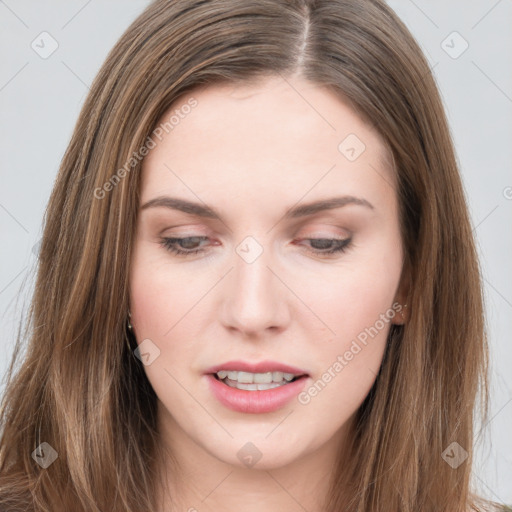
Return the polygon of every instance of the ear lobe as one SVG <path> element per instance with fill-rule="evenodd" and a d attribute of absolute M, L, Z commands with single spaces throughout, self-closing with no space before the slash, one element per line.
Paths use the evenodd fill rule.
<path fill-rule="evenodd" d="M 394 308 L 397 313 L 392 320 L 392 323 L 396 325 L 402 325 L 406 323 L 408 319 L 409 315 L 407 300 L 407 297 L 409 297 L 410 283 L 410 274 L 409 269 L 404 266 L 404 267 L 396 295 L 395 296 L 394 305 L 397 304 Z"/>
<path fill-rule="evenodd" d="M 397 301 L 397 303 L 396 301 L 397 306 L 394 310 L 398 313 L 393 317 L 392 321 L 391 319 L 392 324 L 399 325 L 403 325 L 407 323 L 408 317 L 407 304 L 403 304 Z"/>

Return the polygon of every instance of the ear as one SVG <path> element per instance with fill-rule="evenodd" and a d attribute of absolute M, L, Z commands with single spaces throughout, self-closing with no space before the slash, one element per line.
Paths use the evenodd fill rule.
<path fill-rule="evenodd" d="M 410 314 L 409 311 L 410 306 L 406 303 L 409 296 L 411 278 L 408 264 L 403 266 L 403 267 L 402 273 L 393 304 L 397 304 L 393 308 L 397 313 L 391 320 L 392 323 L 396 325 L 402 325 L 406 323 Z"/>

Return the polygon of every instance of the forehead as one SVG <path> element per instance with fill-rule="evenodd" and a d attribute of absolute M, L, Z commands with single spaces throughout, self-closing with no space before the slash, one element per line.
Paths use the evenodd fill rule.
<path fill-rule="evenodd" d="M 143 195 L 181 190 L 189 194 L 191 190 L 213 196 L 214 192 L 226 199 L 243 191 L 269 195 L 280 195 L 287 190 L 297 200 L 313 187 L 318 192 L 342 188 L 341 192 L 351 193 L 363 183 L 377 196 L 383 186 L 393 188 L 394 179 L 387 147 L 377 132 L 357 115 L 342 98 L 329 89 L 299 78 L 270 77 L 253 83 L 235 84 L 220 84 L 197 87 L 180 97 L 160 119 L 161 127 L 173 116 L 174 122 L 169 124 L 143 162 Z M 193 108 L 186 107 L 195 101 Z"/>

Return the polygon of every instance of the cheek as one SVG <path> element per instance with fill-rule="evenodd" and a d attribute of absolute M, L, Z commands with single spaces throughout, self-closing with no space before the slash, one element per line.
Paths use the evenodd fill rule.
<path fill-rule="evenodd" d="M 178 337 L 182 340 L 186 340 L 189 334 L 186 321 L 179 322 L 190 307 L 193 296 L 187 301 L 187 279 L 179 275 L 176 271 L 172 272 L 170 267 L 155 257 L 153 248 L 143 243 L 135 246 L 130 275 L 130 306 L 133 331 L 139 345 L 151 339 L 150 349 L 158 354 L 149 364 L 142 367 L 158 397 L 165 397 L 166 406 L 172 409 L 179 408 L 186 409 L 187 404 L 180 399 L 180 393 L 176 392 L 175 379 L 183 381 L 183 373 L 188 367 L 187 343 L 171 343 L 174 338 Z M 182 361 L 184 365 L 176 365 L 176 361 Z"/>
<path fill-rule="evenodd" d="M 132 262 L 130 276 L 130 306 L 132 318 L 132 323 L 139 342 L 144 338 L 150 338 L 161 339 L 172 326 L 175 314 L 170 315 L 176 308 L 187 289 L 184 283 L 180 282 L 176 275 L 171 276 L 171 272 L 161 261 L 155 260 L 151 249 L 142 244 L 136 244 L 135 251 Z"/>
<path fill-rule="evenodd" d="M 304 400 L 298 402 L 305 404 L 316 402 L 320 415 L 321 409 L 320 404 L 332 404 L 334 416 L 339 416 L 339 420 L 346 419 L 346 415 L 354 412 L 362 402 L 373 385 L 382 361 L 390 328 L 397 311 L 393 306 L 401 272 L 401 252 L 388 247 L 383 256 L 372 256 L 362 258 L 348 270 L 333 274 L 331 282 L 322 291 L 311 287 L 309 295 L 312 307 L 329 328 L 321 330 L 324 334 L 316 339 L 318 359 L 317 371 L 311 388 L 305 390 Z"/>
<path fill-rule="evenodd" d="M 181 381 L 187 378 L 187 374 L 194 366 L 195 358 L 203 349 L 200 330 L 208 314 L 201 299 L 211 285 L 205 282 L 205 276 L 198 273 L 192 278 L 189 270 L 183 272 L 178 266 L 167 261 L 168 256 L 163 252 L 157 252 L 151 244 L 142 242 L 136 245 L 130 275 L 130 306 L 133 331 L 139 345 L 148 339 L 157 347 L 158 357 L 149 365 L 143 367 L 153 387 L 159 396 L 171 396 L 170 387 L 173 376 Z"/>
<path fill-rule="evenodd" d="M 362 258 L 348 269 L 340 268 L 339 271 L 331 272 L 328 279 L 323 282 L 322 286 L 312 286 L 310 282 L 303 292 L 311 308 L 324 323 L 321 329 L 324 342 L 327 338 L 328 344 L 337 346 L 339 350 L 344 349 L 346 343 L 376 324 L 379 330 L 388 330 L 390 322 L 388 317 L 384 329 L 380 320 L 384 314 L 393 319 L 395 312 L 392 307 L 399 282 L 401 271 L 401 255 L 397 252 L 388 257 L 380 257 Z"/>
<path fill-rule="evenodd" d="M 381 365 L 391 324 L 396 311 L 392 307 L 393 294 L 387 286 L 377 287 L 373 286 L 365 288 L 359 280 L 358 285 L 354 285 L 352 295 L 340 293 L 338 305 L 333 307 L 330 327 L 336 332 L 326 340 L 318 340 L 316 353 L 318 357 L 311 383 L 298 397 L 299 404 L 304 407 L 309 417 L 316 418 L 321 422 L 325 421 L 325 411 L 329 410 L 329 432 L 334 433 L 339 426 L 344 424 L 357 410 L 365 399 L 374 383 Z"/>

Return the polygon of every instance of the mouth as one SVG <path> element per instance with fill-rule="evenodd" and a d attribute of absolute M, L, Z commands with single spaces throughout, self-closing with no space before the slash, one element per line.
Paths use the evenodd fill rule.
<path fill-rule="evenodd" d="M 310 376 L 307 372 L 298 368 L 276 362 L 266 361 L 255 363 L 240 361 L 231 361 L 208 369 L 205 374 L 211 393 L 223 406 L 235 411 L 245 413 L 267 413 L 279 410 L 285 406 L 304 389 Z"/>
<path fill-rule="evenodd" d="M 223 406 L 234 411 L 242 413 L 260 414 L 274 412 L 285 407 L 302 391 L 309 381 L 309 376 L 304 374 L 300 375 L 292 374 L 290 381 L 280 376 L 278 371 L 276 377 L 276 382 L 274 382 L 274 372 L 265 372 L 266 381 L 272 378 L 272 382 L 240 382 L 240 380 L 249 380 L 250 376 L 254 379 L 253 374 L 245 375 L 250 372 L 239 372 L 231 369 L 223 379 L 221 371 L 212 373 L 205 375 L 208 387 L 213 397 Z M 232 379 L 235 375 L 228 375 L 232 372 L 236 372 L 236 379 Z M 256 380 L 261 380 L 256 373 Z"/>
<path fill-rule="evenodd" d="M 293 382 L 303 377 L 307 377 L 307 374 L 298 375 L 291 373 L 276 371 L 272 372 L 256 373 L 232 370 L 221 370 L 211 374 L 216 380 L 232 388 L 248 391 L 264 391 L 284 386 Z"/>

